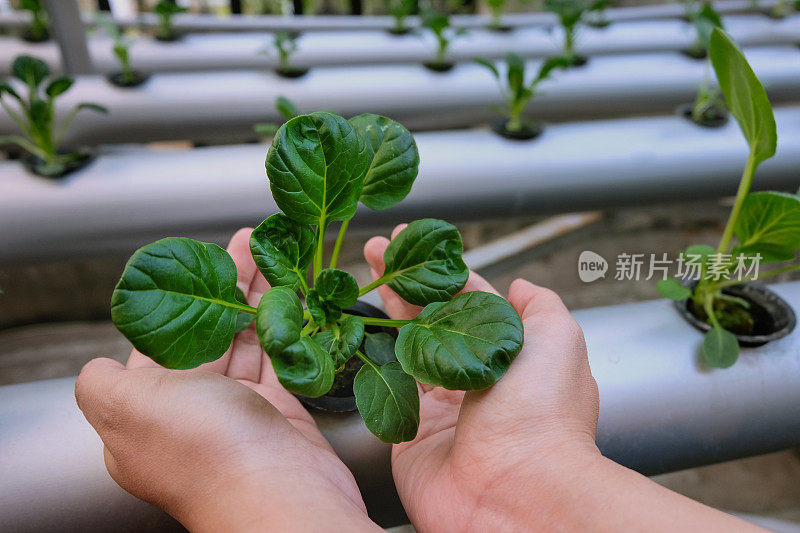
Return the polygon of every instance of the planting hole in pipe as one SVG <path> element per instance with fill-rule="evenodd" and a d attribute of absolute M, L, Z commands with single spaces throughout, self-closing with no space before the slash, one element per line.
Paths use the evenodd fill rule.
<path fill-rule="evenodd" d="M 718 128 L 727 124 L 729 119 L 729 114 L 726 108 L 720 105 L 713 105 L 703 108 L 699 113 L 695 113 L 693 104 L 685 104 L 677 108 L 677 114 L 697 125 L 708 128 Z M 699 118 L 695 117 L 699 114 Z"/>

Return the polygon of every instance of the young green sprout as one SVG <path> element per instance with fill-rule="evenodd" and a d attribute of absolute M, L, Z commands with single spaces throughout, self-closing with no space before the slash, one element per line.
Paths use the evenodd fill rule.
<path fill-rule="evenodd" d="M 610 0 L 597 0 L 593 1 L 581 0 L 545 0 L 544 5 L 546 10 L 555 14 L 559 20 L 562 29 L 564 33 L 564 42 L 562 55 L 570 60 L 571 65 L 576 66 L 584 64 L 586 60 L 575 53 L 575 45 L 578 28 L 581 22 L 585 22 L 585 17 L 591 13 L 604 9 Z"/>
<path fill-rule="evenodd" d="M 50 34 L 49 27 L 49 23 L 46 12 L 41 3 L 41 0 L 20 0 L 18 4 L 19 9 L 30 12 L 31 16 L 31 21 L 30 25 L 26 30 L 24 36 L 25 39 L 32 42 L 41 42 L 49 39 Z"/>
<path fill-rule="evenodd" d="M 154 10 L 158 19 L 158 27 L 156 33 L 156 39 L 163 41 L 171 41 L 176 40 L 177 36 L 173 29 L 172 20 L 173 16 L 180 13 L 187 12 L 186 8 L 178 6 L 173 0 L 161 0 L 155 5 Z"/>
<path fill-rule="evenodd" d="M 115 81 L 118 85 L 128 87 L 138 85 L 143 80 L 142 76 L 135 72 L 132 68 L 129 55 L 129 49 L 131 45 L 131 41 L 125 37 L 115 23 L 109 18 L 98 14 L 95 19 L 96 23 L 103 28 L 107 35 L 112 39 L 113 45 L 112 50 L 120 65 L 121 71 L 118 75 L 112 75 L 111 79 Z"/>
<path fill-rule="evenodd" d="M 719 88 L 711 85 L 711 65 L 708 53 L 710 38 L 714 28 L 723 28 L 722 20 L 713 8 L 710 2 L 704 2 L 701 8 L 691 16 L 691 21 L 696 30 L 697 34 L 693 47 L 686 54 L 695 58 L 706 60 L 703 78 L 695 100 L 691 108 L 691 120 L 700 125 L 714 126 L 724 122 L 727 116 L 723 97 Z"/>
<path fill-rule="evenodd" d="M 309 69 L 294 67 L 291 62 L 291 55 L 298 49 L 297 40 L 297 35 L 286 31 L 280 31 L 275 34 L 273 42 L 273 47 L 277 55 L 279 65 L 276 71 L 280 76 L 292 78 L 301 76 L 307 73 Z M 269 52 L 268 47 L 262 51 Z"/>
<path fill-rule="evenodd" d="M 778 19 L 784 18 L 790 14 L 794 10 L 800 10 L 800 0 L 797 0 L 791 3 L 790 0 L 779 0 L 768 12 L 769 16 Z"/>
<path fill-rule="evenodd" d="M 283 96 L 279 96 L 276 100 L 275 107 L 284 118 L 286 122 L 299 115 L 299 112 L 293 103 Z M 280 125 L 272 123 L 259 123 L 254 125 L 254 131 L 259 135 L 267 137 L 272 136 L 276 133 L 280 126 Z"/>
<path fill-rule="evenodd" d="M 726 293 L 725 289 L 757 278 L 754 274 L 741 279 L 735 274 L 740 267 L 792 261 L 800 247 L 800 196 L 778 192 L 750 192 L 755 173 L 760 163 L 772 157 L 776 153 L 777 133 L 773 112 L 765 90 L 755 75 L 742 53 L 723 30 L 715 27 L 710 40 L 709 55 L 731 113 L 736 119 L 749 146 L 749 154 L 739 185 L 733 207 L 718 246 L 695 245 L 688 248 L 684 255 L 699 260 L 700 278 L 692 289 L 671 278 L 659 281 L 657 287 L 662 296 L 675 300 L 689 299 L 688 305 L 693 314 L 711 326 L 702 343 L 702 355 L 709 366 L 725 368 L 735 363 L 739 354 L 739 343 L 734 333 L 751 334 L 755 319 L 748 301 Z M 800 269 L 800 264 L 793 264 L 759 273 L 757 279 L 761 279 Z"/>
<path fill-rule="evenodd" d="M 367 428 L 385 442 L 411 441 L 416 435 L 420 419 L 417 381 L 454 390 L 478 390 L 490 387 L 501 378 L 523 347 L 522 321 L 512 306 L 498 295 L 477 291 L 460 294 L 470 273 L 462 258 L 463 242 L 456 227 L 439 219 L 414 220 L 394 237 L 384 253 L 385 269 L 378 279 L 363 286 L 336 266 L 347 229 L 360 204 L 372 210 L 388 209 L 406 198 L 418 174 L 419 154 L 412 135 L 400 123 L 370 113 L 346 119 L 330 113 L 318 112 L 293 118 L 278 129 L 266 158 L 266 170 L 277 212 L 258 225 L 249 239 L 253 261 L 270 286 L 259 302 L 247 302 L 236 284 L 236 266 L 230 255 L 217 245 L 173 236 L 145 246 L 132 255 L 111 298 L 111 315 L 115 325 L 139 351 L 166 368 L 187 369 L 220 358 L 230 347 L 236 333 L 254 324 L 255 331 L 280 384 L 287 390 L 306 399 L 331 394 L 352 396 Z M 406 302 L 423 308 L 417 317 L 409 320 L 357 315 L 352 309 L 360 298 L 385 284 Z M 328 262 L 325 258 L 325 235 L 331 224 L 338 224 L 338 234 Z M 355 364 L 358 371 L 349 382 L 338 378 Z M 400 328 L 396 336 L 373 330 Z"/>
<path fill-rule="evenodd" d="M 486 0 L 486 5 L 490 12 L 491 20 L 489 28 L 494 31 L 506 31 L 511 28 L 502 25 L 502 20 L 507 2 L 507 0 Z"/>
<path fill-rule="evenodd" d="M 696 35 L 694 42 L 690 48 L 686 50 L 686 54 L 697 59 L 703 59 L 707 57 L 710 38 L 712 32 L 715 27 L 722 28 L 724 27 L 720 16 L 714 9 L 710 1 L 706 1 L 689 15 L 689 21 L 695 29 Z"/>
<path fill-rule="evenodd" d="M 570 59 L 560 56 L 547 59 L 540 68 L 537 75 L 526 83 L 525 62 L 521 57 L 513 53 L 506 56 L 507 72 L 506 81 L 504 85 L 500 72 L 492 62 L 483 58 L 476 58 L 476 62 L 485 67 L 493 74 L 500 86 L 506 106 L 505 112 L 507 119 L 504 126 L 505 131 L 512 134 L 521 134 L 525 131 L 533 132 L 537 130 L 536 125 L 528 122 L 523 118 L 522 114 L 532 98 L 535 96 L 538 85 L 547 78 L 556 69 L 564 69 L 570 67 Z"/>
<path fill-rule="evenodd" d="M 388 10 L 394 21 L 394 25 L 390 32 L 399 35 L 408 33 L 409 29 L 406 25 L 406 18 L 414 12 L 417 6 L 417 0 L 390 0 L 388 3 Z"/>
<path fill-rule="evenodd" d="M 454 65 L 447 60 L 447 54 L 450 44 L 454 37 L 464 34 L 464 30 L 460 29 L 454 30 L 450 23 L 449 17 L 445 14 L 436 12 L 432 10 L 426 10 L 422 16 L 422 26 L 430 30 L 436 39 L 437 43 L 437 50 L 433 60 L 424 65 L 432 70 L 443 72 L 451 69 Z"/>
<path fill-rule="evenodd" d="M 76 163 L 86 158 L 86 154 L 81 152 L 72 152 L 62 153 L 60 146 L 69 126 L 79 112 L 84 109 L 105 113 L 107 109 L 96 104 L 88 103 L 78 104 L 58 125 L 55 116 L 55 101 L 57 97 L 69 90 L 73 83 L 73 79 L 68 77 L 50 78 L 49 68 L 42 60 L 29 56 L 20 56 L 15 59 L 12 69 L 13 75 L 26 85 L 27 92 L 21 96 L 9 83 L 4 82 L 0 83 L 0 103 L 10 118 L 14 121 L 21 131 L 20 135 L 0 136 L 0 144 L 10 143 L 18 146 L 37 158 L 34 169 L 40 175 L 51 177 L 58 177 L 70 170 Z M 18 111 L 12 108 L 10 99 L 16 100 Z"/>

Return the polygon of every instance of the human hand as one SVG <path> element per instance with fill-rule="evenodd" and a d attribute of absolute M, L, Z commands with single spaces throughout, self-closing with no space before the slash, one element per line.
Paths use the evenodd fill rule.
<path fill-rule="evenodd" d="M 392 467 L 398 492 L 415 527 L 421 531 L 446 529 L 454 531 L 529 528 L 540 522 L 539 505 L 519 502 L 543 501 L 552 479 L 563 475 L 566 470 L 584 466 L 601 457 L 594 443 L 598 413 L 598 391 L 589 367 L 584 339 L 579 327 L 556 294 L 521 279 L 511 285 L 508 300 L 523 319 L 525 339 L 523 349 L 502 379 L 488 390 L 464 392 L 420 385 L 420 430 L 415 440 L 393 446 Z M 392 319 L 412 319 L 421 309 L 402 301 L 388 286 L 380 286 L 379 291 L 388 313 Z M 365 255 L 375 279 L 384 271 L 383 254 L 390 240 L 376 236 L 365 244 Z M 478 290 L 498 293 L 483 279 L 472 271 L 464 291 Z M 404 226 L 400 226 L 392 234 L 393 239 Z"/>
<path fill-rule="evenodd" d="M 129 492 L 166 510 L 192 531 L 217 530 L 353 530 L 376 527 L 367 518 L 365 506 L 351 473 L 335 454 L 302 404 L 280 385 L 252 325 L 235 336 L 231 349 L 219 359 L 190 371 L 166 370 L 134 350 L 126 366 L 109 359 L 94 359 L 84 367 L 75 386 L 78 406 L 103 440 L 106 465 L 113 479 Z M 242 229 L 233 236 L 228 249 L 237 266 L 238 284 L 253 307 L 270 286 L 256 268 L 249 251 L 250 229 Z"/>

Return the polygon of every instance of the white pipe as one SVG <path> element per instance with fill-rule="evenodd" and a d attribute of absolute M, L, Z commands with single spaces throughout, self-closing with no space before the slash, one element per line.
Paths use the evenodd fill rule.
<path fill-rule="evenodd" d="M 82 112 L 73 124 L 66 141 L 73 144 L 90 144 L 185 139 L 207 142 L 252 140 L 254 123 L 281 121 L 273 103 L 281 94 L 291 99 L 302 113 L 326 109 L 348 116 L 368 112 L 390 116 L 414 130 L 461 127 L 492 119 L 498 114 L 493 108 L 502 104 L 500 89 L 488 70 L 476 64 L 465 64 L 444 75 L 433 73 L 418 65 L 372 67 L 318 68 L 302 79 L 288 80 L 269 72 L 174 73 L 157 75 L 137 89 L 117 89 L 99 76 L 78 78 L 73 88 L 57 101 L 60 117 L 79 102 L 94 101 L 109 107 L 109 116 Z M 637 114 L 670 113 L 680 104 L 693 101 L 706 64 L 674 53 L 596 57 L 585 67 L 556 73 L 543 84 L 527 113 L 536 120 L 557 121 Z M 800 51 L 794 47 L 746 49 L 747 57 L 775 104 L 800 101 Z M 0 113 L 0 135 L 15 132 L 17 128 L 6 115 Z M 539 67 L 535 61 L 527 64 L 530 71 Z"/>
<path fill-rule="evenodd" d="M 786 449 L 800 444 L 800 330 L 759 348 L 744 348 L 737 364 L 728 369 L 707 369 L 698 364 L 698 347 L 703 337 L 679 316 L 668 301 L 662 300 L 576 311 L 574 315 L 585 333 L 591 369 L 599 387 L 600 407 L 597 443 L 604 455 L 649 475 Z M 74 404 L 73 377 L 0 387 L 0 479 L 0 530 L 17 532 L 130 531 L 177 530 L 176 524 L 155 508 L 125 493 L 109 477 L 104 466 L 101 441 Z M 357 414 L 346 416 L 317 414 L 319 427 L 354 474 L 374 518 L 384 527 L 403 523 L 404 515 L 394 492 L 390 466 L 390 447 L 369 434 Z M 800 306 L 800 282 L 771 286 L 797 310 Z"/>
<path fill-rule="evenodd" d="M 129 50 L 133 67 L 144 72 L 251 69 L 268 69 L 277 66 L 277 56 L 271 50 L 272 35 L 255 33 L 223 34 L 191 34 L 178 42 L 165 43 L 145 38 L 138 39 Z M 362 31 L 358 32 L 318 32 L 301 35 L 298 40 L 298 50 L 292 57 L 292 62 L 299 67 L 399 63 L 419 63 L 431 60 L 436 49 L 435 40 L 429 31 L 419 35 L 393 36 L 383 32 Z M 695 29 L 687 23 L 679 20 L 655 20 L 651 21 L 621 22 L 604 29 L 584 28 L 580 31 L 576 51 L 587 56 L 689 49 L 695 38 Z M 453 40 L 448 56 L 454 61 L 469 61 L 477 56 L 501 58 L 511 51 L 525 57 L 539 58 L 559 54 L 563 37 L 560 29 L 524 28 L 510 33 L 498 33 L 477 29 Z M 800 41 L 800 14 L 779 21 L 759 15 L 725 17 L 726 28 L 741 46 L 762 46 L 794 44 Z M 0 73 L 7 73 L 14 57 L 21 54 L 35 55 L 47 61 L 54 71 L 60 68 L 59 54 L 53 43 L 30 43 L 9 37 L 0 37 Z M 109 38 L 98 36 L 90 39 L 88 45 L 97 72 L 106 73 L 120 70 Z M 270 49 L 270 53 L 260 53 L 265 47 Z"/>
<path fill-rule="evenodd" d="M 409 196 L 395 209 L 377 212 L 361 209 L 352 223 L 368 227 L 383 226 L 425 216 L 457 220 L 564 212 L 719 196 L 734 194 L 747 154 L 746 144 L 735 121 L 720 129 L 704 129 L 676 116 L 558 124 L 550 126 L 539 139 L 529 142 L 510 141 L 483 130 L 421 133 L 416 135 L 421 161 L 419 176 Z M 159 152 L 141 148 L 107 153 L 89 166 L 59 182 L 29 175 L 18 162 L 0 162 L 0 265 L 60 257 L 81 256 L 113 251 L 126 252 L 165 235 L 199 236 L 206 232 L 229 230 L 246 225 L 254 226 L 278 209 L 270 196 L 264 165 L 266 144 L 214 147 L 174 152 Z M 760 166 L 754 187 L 760 189 L 796 190 L 800 158 L 800 107 L 777 109 L 779 140 L 777 156 Z"/>

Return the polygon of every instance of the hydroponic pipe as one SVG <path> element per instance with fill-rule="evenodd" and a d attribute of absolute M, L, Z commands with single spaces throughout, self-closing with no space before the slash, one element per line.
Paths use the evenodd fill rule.
<path fill-rule="evenodd" d="M 597 443 L 606 456 L 646 474 L 656 474 L 800 446 L 800 331 L 759 348 L 744 348 L 737 364 L 728 369 L 708 369 L 698 362 L 698 347 L 703 337 L 677 314 L 670 302 L 662 300 L 578 311 L 574 313 L 585 334 L 591 368 L 601 394 Z M 36 532 L 175 530 L 178 526 L 158 510 L 123 492 L 106 473 L 100 440 L 75 405 L 72 378 L 67 378 L 0 387 L 0 527 L 3 531 Z M 385 528 L 406 521 L 393 489 L 388 446 L 369 434 L 357 414 L 348 416 L 316 415 L 320 428 L 355 475 L 373 517 Z M 800 282 L 772 286 L 796 309 L 800 307 Z"/>
<path fill-rule="evenodd" d="M 395 208 L 385 211 L 360 210 L 352 224 L 370 228 L 426 217 L 472 221 L 485 217 L 511 217 L 536 213 L 576 211 L 734 195 L 748 150 L 737 124 L 733 121 L 719 129 L 705 129 L 676 116 L 568 123 L 549 126 L 537 140 L 525 142 L 504 139 L 487 130 L 420 133 L 415 136 L 421 159 L 419 175 L 409 196 Z M 131 253 L 134 248 L 167 235 L 185 235 L 201 238 L 205 234 L 255 225 L 278 209 L 270 195 L 264 166 L 267 144 L 249 144 L 167 152 L 128 147 L 102 155 L 94 163 L 59 182 L 30 175 L 17 161 L 0 162 L 0 266 L 57 257 L 79 257 L 106 252 Z M 777 155 L 759 167 L 754 189 L 796 190 L 800 163 L 800 107 L 776 109 L 779 141 Z"/>
<path fill-rule="evenodd" d="M 122 143 L 180 139 L 208 142 L 253 140 L 253 123 L 282 121 L 273 103 L 281 95 L 289 97 L 302 113 L 328 108 L 346 116 L 369 112 L 390 116 L 413 130 L 438 129 L 467 126 L 497 118 L 496 106 L 502 105 L 501 92 L 491 74 L 478 64 L 464 64 L 443 76 L 416 65 L 314 69 L 303 79 L 287 80 L 269 72 L 237 72 L 165 74 L 153 76 L 145 85 L 135 89 L 117 89 L 101 77 L 79 77 L 72 89 L 57 100 L 59 115 L 81 102 L 98 102 L 109 108 L 109 115 L 81 113 L 70 128 L 66 142 L 76 144 Z M 583 68 L 557 72 L 542 84 L 527 113 L 536 120 L 559 121 L 637 114 L 672 113 L 679 104 L 693 102 L 706 64 L 672 53 L 596 57 Z M 795 46 L 747 49 L 748 60 L 767 88 L 774 104 L 799 101 L 800 53 Z M 0 134 L 16 133 L 16 127 L 7 115 L 0 113 Z M 527 69 L 534 71 L 539 63 L 530 62 Z"/>
<path fill-rule="evenodd" d="M 215 15 L 193 14 L 177 14 L 173 18 L 173 28 L 180 33 L 219 31 L 342 31 L 365 30 L 390 30 L 394 25 L 394 20 L 387 16 L 366 16 L 322 15 L 302 16 L 254 15 L 219 17 Z M 612 22 L 650 19 L 677 18 L 685 15 L 685 6 L 668 4 L 611 8 L 606 10 L 606 18 Z M 551 26 L 556 24 L 556 18 L 549 13 L 526 13 L 507 13 L 502 20 L 503 25 L 513 27 L 538 26 Z M 157 28 L 158 18 L 149 12 L 135 17 L 115 17 L 115 23 L 125 28 Z M 715 9 L 722 14 L 752 12 L 754 8 L 750 0 L 724 0 L 714 2 Z M 451 20 L 453 26 L 467 28 L 481 28 L 489 25 L 492 19 L 486 15 L 452 15 Z M 0 28 L 26 28 L 31 18 L 24 12 L 0 13 Z M 407 17 L 407 27 L 416 29 L 421 25 L 418 16 Z M 761 0 L 760 4 L 764 9 L 775 5 L 778 0 Z M 87 16 L 84 21 L 87 26 L 93 24 L 92 17 Z"/>
<path fill-rule="evenodd" d="M 252 69 L 267 69 L 277 67 L 278 59 L 271 45 L 273 38 L 270 34 L 217 34 L 192 34 L 179 41 L 166 43 L 146 38 L 138 40 L 130 48 L 131 63 L 136 69 L 147 72 Z M 398 37 L 382 32 L 317 32 L 303 35 L 297 40 L 298 50 L 292 56 L 292 63 L 299 67 L 402 63 L 420 63 L 432 60 L 437 43 L 429 32 Z M 696 32 L 692 26 L 680 20 L 621 22 L 605 29 L 586 28 L 581 31 L 575 52 L 587 56 L 660 51 L 679 51 L 693 46 Z M 562 39 L 560 28 L 548 32 L 540 28 L 528 28 L 508 33 L 498 33 L 485 30 L 475 30 L 453 40 L 447 57 L 454 61 L 470 61 L 476 57 L 501 58 L 511 51 L 524 57 L 540 58 L 560 54 Z M 800 39 L 800 13 L 781 20 L 773 20 L 761 15 L 725 17 L 726 28 L 741 46 L 795 45 Z M 59 54 L 53 44 L 33 44 L 7 37 L 0 39 L 0 72 L 8 72 L 14 57 L 21 54 L 39 55 L 48 62 L 54 71 L 60 68 Z M 89 39 L 89 48 L 93 63 L 99 73 L 119 71 L 119 64 L 113 54 L 111 41 L 103 36 Z"/>

